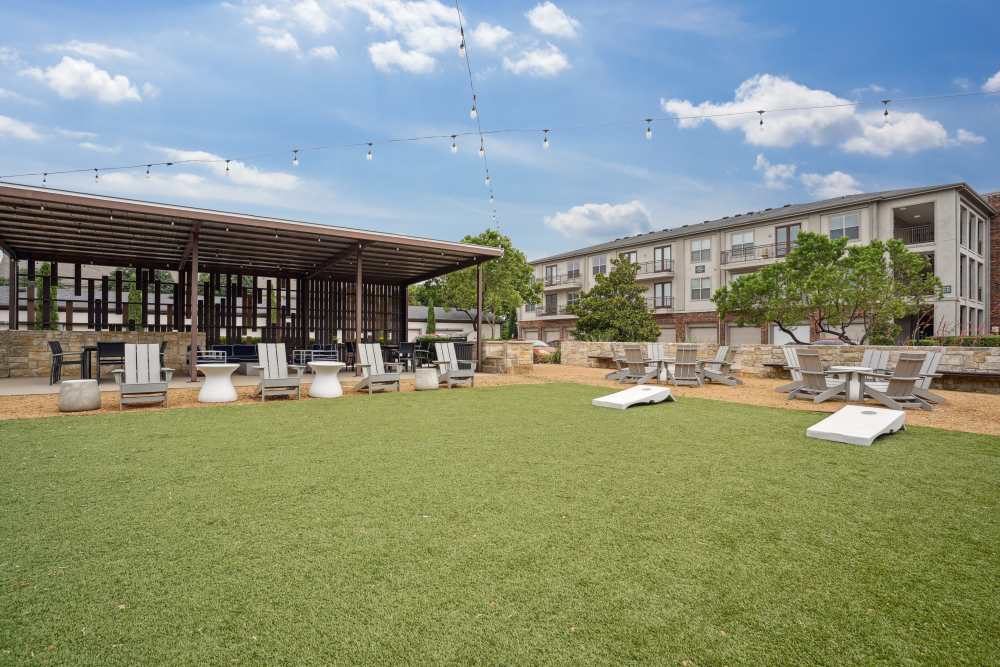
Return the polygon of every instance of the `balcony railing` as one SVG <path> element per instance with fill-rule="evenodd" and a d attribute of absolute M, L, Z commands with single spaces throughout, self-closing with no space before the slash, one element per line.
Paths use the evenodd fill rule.
<path fill-rule="evenodd" d="M 664 259 L 666 260 L 652 261 L 639 263 L 637 273 L 638 276 L 673 272 L 673 259 Z"/>
<path fill-rule="evenodd" d="M 894 237 L 908 245 L 934 242 L 934 226 L 930 224 L 926 225 L 912 226 L 902 226 L 894 228 Z"/>
<path fill-rule="evenodd" d="M 580 286 L 582 283 L 581 273 L 578 271 L 562 274 L 548 275 L 544 277 L 543 282 L 544 287 L 561 287 Z"/>
<path fill-rule="evenodd" d="M 721 265 L 764 260 L 783 257 L 788 254 L 795 245 L 794 243 L 776 243 L 778 244 L 754 245 L 737 245 L 721 252 Z"/>
<path fill-rule="evenodd" d="M 647 308 L 651 310 L 668 309 L 672 309 L 672 296 L 666 296 L 662 297 L 654 297 L 646 299 Z"/>
<path fill-rule="evenodd" d="M 564 304 L 557 307 L 547 307 L 539 306 L 533 313 L 536 318 L 561 315 L 569 315 L 568 304 Z M 529 316 L 532 314 L 530 310 L 525 316 Z"/>

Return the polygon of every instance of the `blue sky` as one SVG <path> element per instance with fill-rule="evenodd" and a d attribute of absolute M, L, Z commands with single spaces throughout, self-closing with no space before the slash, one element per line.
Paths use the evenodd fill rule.
<path fill-rule="evenodd" d="M 532 257 L 623 235 L 838 194 L 964 180 L 983 192 L 1000 189 L 995 143 L 1000 142 L 1000 95 L 893 103 L 885 124 L 879 99 L 1000 90 L 1000 6 L 968 1 L 924 9 L 924 3 L 735 3 L 693 0 L 655 2 L 468 2 L 462 4 L 483 129 L 551 127 L 551 148 L 543 151 L 541 131 L 486 137 L 501 229 Z M 211 2 L 56 2 L 7 0 L 0 9 L 0 174 L 109 166 L 199 157 L 242 158 L 227 175 L 222 165 L 196 164 L 128 172 L 48 177 L 48 186 L 454 239 L 492 225 L 477 138 L 461 137 L 457 156 L 447 140 L 378 145 L 387 138 L 472 131 L 469 84 L 458 47 L 454 5 L 433 0 L 283 0 Z M 756 116 L 732 116 L 698 122 L 677 120 L 681 116 L 749 109 L 834 104 L 859 100 L 875 105 L 766 115 L 762 130 Z M 376 141 L 374 161 L 365 161 L 365 148 L 303 151 L 295 168 L 291 148 Z M 643 139 L 645 117 L 654 117 L 652 141 Z M 13 181 L 41 184 L 36 176 Z"/>

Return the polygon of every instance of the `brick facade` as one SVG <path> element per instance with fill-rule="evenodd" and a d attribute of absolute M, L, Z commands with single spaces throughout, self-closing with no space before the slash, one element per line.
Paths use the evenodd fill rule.
<path fill-rule="evenodd" d="M 1000 325 L 1000 213 L 992 218 L 990 228 L 990 290 L 991 302 L 990 307 L 991 311 L 990 318 L 991 329 L 996 330 Z M 1000 210 L 1000 191 L 986 195 L 989 202 L 994 209 Z"/>

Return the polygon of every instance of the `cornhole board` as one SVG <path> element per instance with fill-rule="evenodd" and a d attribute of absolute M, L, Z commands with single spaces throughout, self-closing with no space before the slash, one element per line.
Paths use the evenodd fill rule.
<path fill-rule="evenodd" d="M 871 446 L 875 439 L 881 435 L 893 433 L 905 428 L 905 415 L 904 411 L 858 405 L 847 405 L 806 430 L 807 437 L 862 446 Z"/>
<path fill-rule="evenodd" d="M 676 401 L 669 388 L 654 386 L 640 385 L 598 398 L 592 399 L 592 405 L 597 406 L 624 410 L 634 405 L 645 404 L 653 404 L 668 401 Z"/>

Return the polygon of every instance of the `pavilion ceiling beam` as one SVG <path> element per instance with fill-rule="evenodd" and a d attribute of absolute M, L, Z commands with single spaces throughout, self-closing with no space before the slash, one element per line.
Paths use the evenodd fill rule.
<path fill-rule="evenodd" d="M 182 271 L 185 263 L 189 257 L 196 256 L 196 248 L 198 241 L 201 223 L 196 221 L 192 226 L 187 243 L 183 252 L 177 268 L 178 272 Z M 198 279 L 195 274 L 192 279 Z"/>
<path fill-rule="evenodd" d="M 0 249 L 11 258 L 16 258 L 20 255 L 13 247 L 13 246 L 0 239 Z"/>
<path fill-rule="evenodd" d="M 344 259 L 360 254 L 369 244 L 365 242 L 360 242 L 355 246 L 350 247 L 329 257 L 320 263 L 315 270 L 306 277 L 311 279 L 317 277 L 331 268 Z"/>

